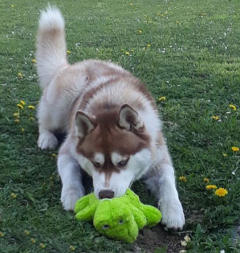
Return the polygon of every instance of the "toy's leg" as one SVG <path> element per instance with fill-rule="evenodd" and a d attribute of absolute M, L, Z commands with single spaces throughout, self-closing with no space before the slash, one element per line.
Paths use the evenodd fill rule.
<path fill-rule="evenodd" d="M 91 205 L 93 206 L 88 206 L 81 210 L 76 214 L 76 218 L 79 220 L 85 221 L 87 220 L 91 220 L 93 219 L 96 208 L 97 205 Z"/>
<path fill-rule="evenodd" d="M 179 200 L 178 193 L 176 187 L 175 181 L 174 170 L 169 153 L 168 154 L 168 149 L 164 141 L 162 139 L 161 145 L 158 146 L 157 157 L 152 166 L 150 170 L 144 178 L 145 182 L 150 190 L 157 196 L 159 202 L 158 203 L 160 209 L 162 213 L 162 223 L 166 225 L 168 229 L 169 228 L 178 229 L 182 229 L 185 223 L 185 219 L 182 206 Z"/>
<path fill-rule="evenodd" d="M 144 213 L 139 209 L 134 206 L 131 205 L 131 210 L 135 220 L 138 226 L 138 229 L 142 229 L 147 223 L 147 220 Z"/>
<path fill-rule="evenodd" d="M 58 158 L 58 172 L 61 178 L 62 184 L 61 201 L 65 210 L 74 210 L 75 204 L 78 199 L 84 195 L 84 188 L 82 184 L 82 178 L 79 164 L 77 163 L 75 159 L 71 157 L 72 156 L 65 151 L 64 153 L 60 148 L 60 150 Z"/>

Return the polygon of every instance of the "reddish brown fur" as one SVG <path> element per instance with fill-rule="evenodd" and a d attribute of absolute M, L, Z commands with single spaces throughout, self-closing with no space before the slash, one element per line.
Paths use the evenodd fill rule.
<path fill-rule="evenodd" d="M 112 173 L 112 171 L 119 171 L 119 168 L 113 165 L 111 161 L 111 153 L 116 152 L 124 156 L 129 156 L 134 154 L 138 152 L 144 148 L 149 147 L 150 137 L 146 133 L 144 127 L 139 130 L 128 131 L 119 127 L 118 125 L 119 119 L 119 112 L 120 108 L 115 108 L 110 110 L 108 109 L 102 112 L 96 113 L 96 118 L 94 124 L 96 124 L 95 129 L 82 140 L 80 140 L 77 147 L 77 151 L 86 157 L 90 160 L 93 160 L 95 153 L 101 153 L 105 155 L 105 162 L 102 168 L 98 168 L 98 171 L 108 173 L 106 172 Z"/>
<path fill-rule="evenodd" d="M 130 76 L 131 74 L 127 71 L 122 69 L 122 71 L 119 70 L 114 68 L 115 67 L 110 66 L 104 62 L 98 61 L 92 61 L 90 65 L 89 63 L 86 69 L 86 72 L 89 78 L 90 83 L 91 82 L 98 78 L 100 76 L 115 76 L 120 75 L 121 77 L 126 76 Z"/>
<path fill-rule="evenodd" d="M 57 39 L 61 36 L 62 36 L 62 31 L 57 28 L 53 28 L 51 29 L 46 32 L 45 33 L 40 30 L 38 33 L 38 38 L 40 37 L 42 41 L 56 41 L 57 43 Z"/>

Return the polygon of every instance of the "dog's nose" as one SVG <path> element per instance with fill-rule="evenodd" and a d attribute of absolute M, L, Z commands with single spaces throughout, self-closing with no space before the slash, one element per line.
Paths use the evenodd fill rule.
<path fill-rule="evenodd" d="M 114 197 L 114 192 L 111 190 L 101 190 L 99 193 L 99 199 L 109 198 L 110 199 Z"/>

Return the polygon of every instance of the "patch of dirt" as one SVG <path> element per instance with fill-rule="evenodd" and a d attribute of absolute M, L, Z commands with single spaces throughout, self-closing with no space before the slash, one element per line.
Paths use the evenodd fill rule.
<path fill-rule="evenodd" d="M 136 244 L 136 248 L 135 252 L 142 252 L 139 250 L 141 250 L 147 253 L 160 252 L 174 253 L 178 253 L 181 249 L 185 249 L 181 246 L 181 240 L 183 240 L 184 234 L 180 235 L 176 232 L 165 231 L 161 225 L 159 225 L 152 228 L 145 228 L 141 231 L 140 232 L 137 240 L 135 244 Z M 163 251 L 160 251 L 161 247 L 162 249 Z M 163 250 L 165 247 L 166 251 Z"/>

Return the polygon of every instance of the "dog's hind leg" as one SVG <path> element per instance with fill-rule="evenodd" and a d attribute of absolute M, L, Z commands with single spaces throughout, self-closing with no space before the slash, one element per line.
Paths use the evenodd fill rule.
<path fill-rule="evenodd" d="M 38 147 L 42 149 L 53 149 L 57 147 L 58 143 L 58 141 L 51 128 L 49 124 L 52 120 L 49 113 L 47 111 L 43 105 L 41 107 L 41 101 L 39 106 L 38 113 L 39 129 L 38 146 Z"/>
<path fill-rule="evenodd" d="M 52 132 L 40 127 L 39 128 L 39 133 L 38 143 L 38 147 L 42 149 L 53 149 L 57 147 L 58 143 L 58 141 L 56 137 Z"/>

